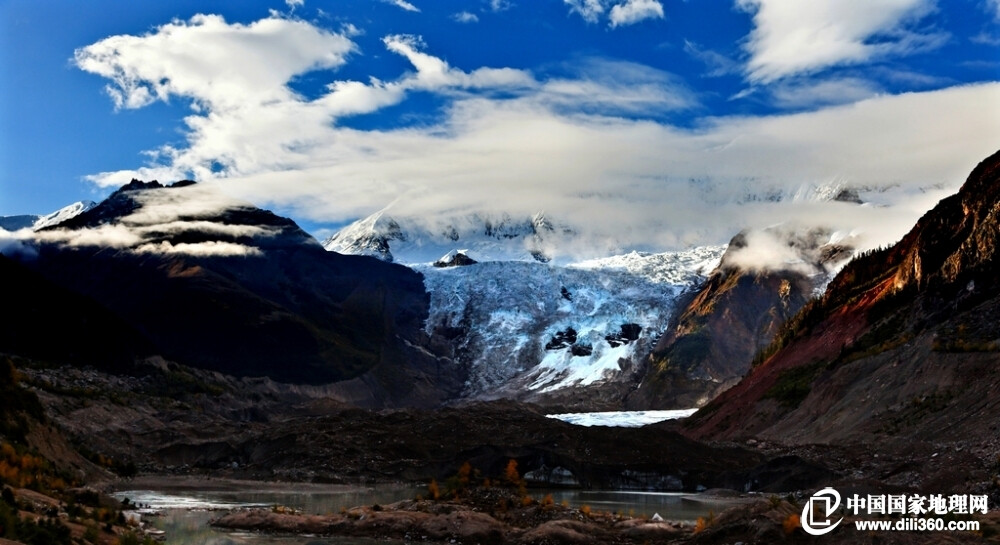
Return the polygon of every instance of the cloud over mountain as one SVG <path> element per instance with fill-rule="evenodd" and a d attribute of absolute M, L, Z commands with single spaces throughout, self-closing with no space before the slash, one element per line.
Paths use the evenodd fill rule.
<path fill-rule="evenodd" d="M 558 74 L 508 67 L 459 68 L 433 52 L 436 45 L 409 33 L 382 36 L 384 50 L 405 59 L 412 68 L 391 79 L 336 79 L 332 70 L 351 62 L 359 50 L 350 35 L 322 29 L 307 22 L 275 15 L 251 24 L 229 23 L 214 15 L 166 24 L 143 36 L 113 36 L 77 51 L 77 66 L 110 79 L 109 94 L 121 107 L 138 107 L 176 97 L 191 101 L 184 147 L 162 146 L 147 167 L 95 174 L 89 179 L 101 186 L 117 186 L 133 178 L 170 180 L 189 177 L 217 183 L 224 191 L 256 202 L 277 205 L 316 222 L 345 223 L 391 205 L 395 215 L 434 216 L 493 210 L 527 215 L 543 211 L 593 235 L 617 240 L 627 247 L 672 248 L 725 241 L 739 230 L 786 220 L 868 232 L 870 246 L 891 241 L 948 189 L 955 187 L 971 163 L 996 147 L 996 117 L 983 114 L 982 105 L 1000 103 L 1000 84 L 986 83 L 887 96 L 863 79 L 779 82 L 771 89 L 776 99 L 800 113 L 711 117 L 683 126 L 671 122 L 675 113 L 702 109 L 702 97 L 676 75 L 638 63 L 595 57 L 574 59 Z M 831 64 L 849 63 L 914 47 L 931 47 L 937 34 L 906 30 L 930 8 L 922 2 L 898 2 L 883 15 L 849 14 L 842 7 L 824 5 L 804 19 L 806 26 L 832 19 L 829 32 L 813 29 L 821 41 L 791 62 L 782 55 L 793 43 L 776 40 L 799 10 L 779 2 L 746 1 L 739 6 L 754 13 L 755 28 L 748 42 L 747 77 L 766 83 Z M 355 128 L 349 121 L 404 103 L 417 94 L 441 100 L 440 115 L 433 122 L 374 129 Z M 889 208 L 861 207 L 794 199 L 799 192 L 837 186 L 861 187 Z M 319 68 L 332 80 L 318 96 L 303 96 L 290 88 L 295 76 Z M 589 20 L 606 12 L 602 2 L 572 1 L 569 8 Z M 648 3 L 631 2 L 614 5 L 623 24 L 629 16 Z M 865 40 L 888 35 L 876 48 Z"/>

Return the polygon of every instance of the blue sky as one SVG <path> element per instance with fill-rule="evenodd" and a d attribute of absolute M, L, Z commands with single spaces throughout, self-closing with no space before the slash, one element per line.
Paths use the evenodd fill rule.
<path fill-rule="evenodd" d="M 133 176 L 164 181 L 190 177 L 216 184 L 221 190 L 290 215 L 318 235 L 386 207 L 401 215 L 440 217 L 487 209 L 517 214 L 543 211 L 572 223 L 571 216 L 601 217 L 604 233 L 624 224 L 631 235 L 658 248 L 725 239 L 736 225 L 772 222 L 774 210 L 757 210 L 714 229 L 696 225 L 707 213 L 750 192 L 769 192 L 843 184 L 877 190 L 902 187 L 901 197 L 888 202 L 901 213 L 884 217 L 903 225 L 958 183 L 977 161 L 1000 146 L 1000 3 L 996 0 L 939 1 L 925 0 L 836 1 L 752 0 L 705 2 L 675 0 L 393 1 L 92 2 L 3 0 L 0 8 L 0 214 L 45 213 L 76 200 L 100 198 Z"/>

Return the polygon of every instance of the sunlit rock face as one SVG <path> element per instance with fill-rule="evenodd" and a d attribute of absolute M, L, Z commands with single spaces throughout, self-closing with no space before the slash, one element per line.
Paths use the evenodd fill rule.
<path fill-rule="evenodd" d="M 736 437 L 749 434 L 778 438 L 787 443 L 809 443 L 905 439 L 907 445 L 916 440 L 969 442 L 968 429 L 991 429 L 997 426 L 996 412 L 978 409 L 996 399 L 995 369 L 1000 336 L 1000 288 L 995 281 L 1000 268 L 995 245 L 1000 227 L 1000 156 L 999 152 L 978 164 L 958 193 L 940 201 L 894 246 L 865 253 L 842 268 L 821 298 L 809 303 L 783 330 L 749 375 L 690 420 L 691 433 L 705 437 Z"/>

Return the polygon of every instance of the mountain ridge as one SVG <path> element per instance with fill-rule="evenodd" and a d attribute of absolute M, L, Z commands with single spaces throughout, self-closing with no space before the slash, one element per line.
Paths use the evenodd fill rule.
<path fill-rule="evenodd" d="M 568 227 L 559 227 L 542 213 L 521 217 L 513 217 L 509 214 L 474 213 L 444 221 L 418 221 L 412 218 L 397 218 L 389 215 L 387 210 L 382 210 L 349 225 L 323 241 L 323 246 L 328 250 L 341 253 L 376 257 L 385 261 L 412 264 L 429 263 L 459 248 L 475 261 L 530 261 L 547 262 L 552 259 L 552 250 L 562 241 L 574 234 Z"/>

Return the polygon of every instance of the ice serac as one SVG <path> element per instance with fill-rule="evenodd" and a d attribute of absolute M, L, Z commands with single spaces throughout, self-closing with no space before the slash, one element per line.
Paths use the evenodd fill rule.
<path fill-rule="evenodd" d="M 797 312 L 810 298 L 815 291 L 826 285 L 832 274 L 853 252 L 853 239 L 822 229 L 802 230 L 789 225 L 779 225 L 757 232 L 743 232 L 733 238 L 719 264 L 706 281 L 683 299 L 680 310 L 652 350 L 641 386 L 628 397 L 627 405 L 634 407 L 680 408 L 703 405 L 739 381 L 750 368 L 755 355 L 772 341 L 783 323 Z M 761 264 L 745 255 L 755 253 L 754 245 L 777 246 L 787 251 L 788 260 Z"/>
<path fill-rule="evenodd" d="M 330 395 L 360 406 L 431 406 L 455 396 L 462 379 L 425 347 L 430 343 L 423 331 L 429 301 L 419 272 L 363 256 L 345 256 L 329 252 L 292 221 L 247 203 L 225 198 L 204 185 L 181 181 L 167 188 L 158 183 L 133 181 L 93 208 L 36 233 L 37 257 L 21 263 L 51 283 L 95 302 L 131 327 L 154 347 L 154 353 L 181 364 L 243 377 L 264 377 L 284 382 L 335 386 Z"/>
<path fill-rule="evenodd" d="M 957 194 L 943 200 L 929 212 L 894 246 L 862 255 L 842 268 L 820 299 L 808 304 L 787 324 L 748 376 L 689 420 L 690 432 L 699 437 L 730 438 L 753 434 L 789 442 L 904 441 L 962 441 L 995 457 L 994 444 L 973 445 L 981 438 L 968 436 L 968 430 L 995 430 L 1000 424 L 997 369 L 1000 364 L 1000 262 L 997 255 L 997 239 L 1000 232 L 1000 156 L 998 152 L 978 165 Z"/>

